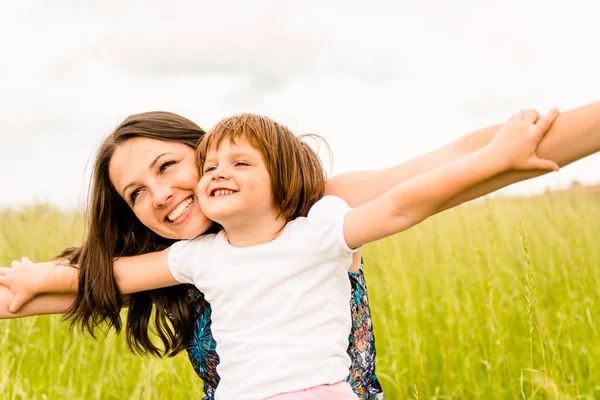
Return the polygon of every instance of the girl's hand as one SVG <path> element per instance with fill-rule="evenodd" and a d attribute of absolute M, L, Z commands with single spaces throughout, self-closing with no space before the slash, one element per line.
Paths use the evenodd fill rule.
<path fill-rule="evenodd" d="M 16 260 L 11 263 L 11 268 L 0 268 L 0 285 L 4 286 L 11 290 L 15 295 L 15 297 L 10 306 L 9 311 L 15 313 L 37 295 L 41 293 L 42 284 L 50 271 L 59 264 L 56 262 L 32 263 L 27 257 L 23 257 L 20 262 Z"/>
<path fill-rule="evenodd" d="M 537 147 L 552 124 L 558 115 L 558 110 L 553 108 L 544 116 L 540 116 L 538 112 L 532 109 L 520 111 L 511 116 L 505 124 L 498 132 L 490 144 L 495 150 L 499 154 L 505 157 L 508 169 L 527 170 L 548 170 L 555 171 L 559 170 L 558 164 L 551 160 L 540 159 L 536 153 Z"/>

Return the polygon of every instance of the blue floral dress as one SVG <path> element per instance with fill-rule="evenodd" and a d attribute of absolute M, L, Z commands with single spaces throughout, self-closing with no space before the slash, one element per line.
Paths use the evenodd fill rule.
<path fill-rule="evenodd" d="M 349 375 L 347 380 L 360 400 L 385 400 L 382 388 L 375 374 L 375 357 L 376 353 L 371 316 L 368 300 L 362 262 L 359 272 L 349 272 L 349 278 L 351 282 L 351 297 L 350 301 L 352 317 L 352 326 L 349 338 L 348 353 L 352 362 Z M 196 321 L 194 335 L 187 348 L 189 359 L 198 376 L 203 380 L 205 395 L 204 400 L 213 400 L 215 391 L 220 379 L 216 371 L 219 360 L 216 350 L 216 344 L 212 335 L 211 326 L 211 309 L 203 294 L 191 285 L 187 295 L 194 309 Z"/>

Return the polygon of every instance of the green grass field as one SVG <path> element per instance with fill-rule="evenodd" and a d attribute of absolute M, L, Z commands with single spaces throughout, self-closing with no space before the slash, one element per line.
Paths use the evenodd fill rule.
<path fill-rule="evenodd" d="M 458 208 L 428 220 L 410 231 L 366 247 L 364 251 L 367 280 L 373 312 L 378 352 L 378 373 L 389 399 L 587 399 L 600 398 L 600 196 L 591 194 L 550 196 L 527 199 L 494 199 Z M 55 316 L 0 321 L 0 399 L 185 399 L 201 397 L 201 385 L 184 354 L 165 360 L 134 356 L 127 349 L 122 337 L 110 336 L 96 340 L 70 331 L 68 325 Z M 8 265 L 13 258 L 27 255 L 36 260 L 47 259 L 66 246 L 76 244 L 82 237 L 81 220 L 48 207 L 35 207 L 19 213 L 9 212 L 0 213 L 0 265 Z"/>

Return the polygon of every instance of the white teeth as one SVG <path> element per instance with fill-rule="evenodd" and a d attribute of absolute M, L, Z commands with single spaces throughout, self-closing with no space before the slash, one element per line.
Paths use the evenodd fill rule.
<path fill-rule="evenodd" d="M 229 195 L 234 193 L 234 191 L 233 190 L 225 189 L 218 189 L 213 192 L 213 196 L 218 197 L 216 196 Z"/>
<path fill-rule="evenodd" d="M 177 219 L 184 213 L 187 211 L 193 202 L 193 197 L 190 197 L 182 202 L 179 206 L 168 215 L 167 218 L 169 221 L 173 222 Z"/>

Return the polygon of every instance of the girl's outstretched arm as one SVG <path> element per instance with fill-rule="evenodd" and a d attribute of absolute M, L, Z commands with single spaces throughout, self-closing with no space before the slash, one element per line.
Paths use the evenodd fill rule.
<path fill-rule="evenodd" d="M 327 181 L 325 193 L 343 198 L 350 206 L 355 207 L 374 199 L 397 185 L 414 177 L 430 171 L 440 166 L 449 164 L 478 150 L 490 143 L 502 125 L 495 125 L 465 135 L 453 142 L 431 152 L 384 170 L 351 172 L 336 176 Z M 561 113 L 551 127 L 538 147 L 538 155 L 542 158 L 552 160 L 563 166 L 600 151 L 600 102 L 596 102 Z M 519 171 L 511 170 L 492 177 L 472 187 L 441 207 L 438 212 L 492 192 L 508 185 L 547 173 L 547 171 Z"/>
<path fill-rule="evenodd" d="M 346 242 L 349 247 L 355 248 L 372 241 L 406 230 L 430 216 L 465 190 L 498 174 L 509 169 L 522 170 L 558 170 L 559 166 L 555 162 L 538 158 L 537 147 L 557 115 L 557 111 L 553 110 L 547 115 L 540 118 L 538 113 L 532 110 L 519 112 L 511 117 L 490 143 L 479 150 L 450 164 L 442 166 L 399 185 L 377 198 L 348 212 L 345 217 L 343 228 Z"/>
<path fill-rule="evenodd" d="M 174 278 L 169 268 L 168 261 L 170 247 L 164 250 L 131 257 L 120 257 L 114 261 L 113 268 L 117 285 L 122 294 L 128 294 L 182 284 Z"/>
<path fill-rule="evenodd" d="M 0 285 L 5 287 L 0 303 L 0 308 L 15 313 L 25 304 L 29 302 L 37 295 L 43 293 L 53 293 L 58 294 L 75 293 L 77 286 L 77 270 L 69 266 L 64 261 L 52 261 L 33 264 L 27 257 L 23 257 L 20 261 L 12 261 L 12 268 L 8 268 L 0 267 Z M 54 307 L 50 304 L 50 312 L 45 313 L 53 313 Z M 57 312 L 64 312 L 65 310 L 56 309 Z"/>
<path fill-rule="evenodd" d="M 595 153 L 600 152 L 600 102 L 595 102 L 560 114 L 554 122 L 538 147 L 537 151 L 538 157 L 553 160 L 562 167 Z M 442 207 L 439 212 L 498 190 L 509 185 L 545 174 L 548 171 L 521 171 L 511 170 L 500 174 L 467 190 Z"/>
<path fill-rule="evenodd" d="M 42 293 L 75 293 L 78 289 L 77 285 L 78 279 L 78 269 L 71 266 L 61 265 L 51 262 L 36 264 L 24 257 L 21 261 L 13 261 L 12 268 L 0 268 L 0 287 L 4 286 L 11 296 L 8 308 L 10 312 L 16 312 L 36 296 Z M 181 284 L 173 278 L 168 265 L 168 248 L 164 250 L 132 257 L 120 257 L 114 261 L 113 270 L 117 285 L 122 294 L 127 294 Z M 0 307 L 5 305 L 1 302 Z"/>

